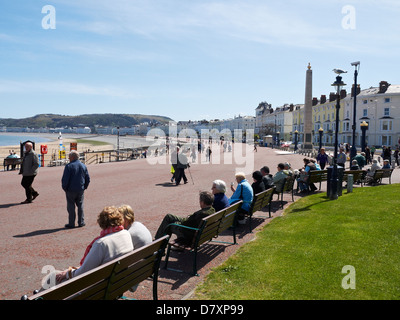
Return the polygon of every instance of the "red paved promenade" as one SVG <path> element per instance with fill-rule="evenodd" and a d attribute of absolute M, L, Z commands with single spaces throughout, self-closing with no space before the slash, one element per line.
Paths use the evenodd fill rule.
<path fill-rule="evenodd" d="M 190 183 L 184 185 L 176 186 L 170 183 L 170 164 L 150 165 L 146 159 L 115 163 L 109 163 L 87 166 L 92 180 L 85 194 L 85 214 L 86 228 L 64 229 L 67 219 L 65 195 L 61 188 L 61 177 L 65 167 L 41 167 L 33 186 L 41 195 L 31 204 L 20 204 L 25 198 L 23 189 L 20 185 L 21 177 L 16 171 L 0 172 L 0 262 L 2 271 L 0 275 L 0 299 L 18 299 L 24 294 L 31 295 L 32 290 L 40 287 L 41 279 L 46 275 L 41 273 L 43 266 L 51 265 L 60 270 L 72 266 L 78 266 L 86 247 L 101 232 L 96 222 L 98 214 L 104 206 L 127 204 L 131 205 L 135 212 L 135 218 L 148 227 L 153 236 L 165 214 L 174 213 L 181 215 L 187 215 L 199 209 L 198 196 L 199 191 L 211 190 L 212 180 L 223 179 L 229 185 L 234 179 L 235 171 L 242 171 L 243 165 L 236 165 L 234 157 L 231 164 L 225 164 L 221 158 L 221 164 L 193 164 L 190 169 L 194 181 L 194 185 L 187 169 L 186 173 Z M 161 268 L 159 282 L 159 299 L 182 299 L 188 296 L 196 286 L 213 267 L 223 262 L 244 243 L 250 241 L 256 236 L 256 232 L 249 234 L 243 226 L 239 231 L 239 245 L 208 244 L 199 252 L 199 277 L 193 277 L 188 274 L 166 271 Z M 278 163 L 288 161 L 295 170 L 303 166 L 302 155 L 281 152 L 268 148 L 258 148 L 258 153 L 251 150 L 254 161 L 246 166 L 252 170 L 259 170 L 262 166 L 268 165 L 274 175 Z M 192 257 L 187 253 L 172 252 L 170 268 L 183 268 L 190 273 Z M 150 281 L 143 281 L 136 293 L 126 295 L 138 299 L 152 299 Z M 278 202 L 274 201 L 273 216 L 281 215 Z M 253 226 L 257 227 L 269 222 L 256 219 Z M 396 168 L 392 183 L 399 182 Z M 286 205 L 291 203 L 290 195 L 285 195 Z M 252 182 L 251 174 L 247 174 L 248 180 Z M 175 258 L 181 256 L 178 266 Z M 228 190 L 226 195 L 231 196 L 232 192 Z"/>

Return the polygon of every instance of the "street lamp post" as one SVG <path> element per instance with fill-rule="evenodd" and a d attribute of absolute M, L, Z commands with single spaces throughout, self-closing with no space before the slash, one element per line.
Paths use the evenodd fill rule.
<path fill-rule="evenodd" d="M 338 199 L 338 189 L 339 181 L 337 161 L 338 151 L 338 143 L 339 121 L 340 99 L 341 88 L 347 84 L 342 83 L 342 78 L 339 72 L 335 82 L 331 85 L 337 88 L 337 96 L 336 111 L 336 115 L 335 144 L 334 151 L 333 168 L 329 183 L 330 183 L 330 194 L 329 196 L 331 200 Z"/>
<path fill-rule="evenodd" d="M 277 146 L 280 147 L 280 132 L 278 132 L 280 131 L 276 132 Z"/>
<path fill-rule="evenodd" d="M 319 132 L 319 152 L 321 151 L 322 145 L 322 141 L 323 133 L 324 131 L 322 127 L 320 127 Z"/>
<path fill-rule="evenodd" d="M 358 60 L 357 62 L 354 62 L 350 64 L 355 67 L 354 79 L 353 100 L 353 115 L 352 136 L 352 146 L 350 150 L 350 164 L 352 160 L 357 154 L 356 143 L 356 137 L 355 139 L 356 133 L 356 114 L 357 94 L 357 83 L 358 71 L 360 63 Z"/>
<path fill-rule="evenodd" d="M 117 161 L 119 161 L 119 149 L 120 151 L 119 142 L 119 138 L 120 136 L 119 131 L 120 127 L 118 125 L 117 128 Z"/>
<path fill-rule="evenodd" d="M 368 128 L 368 123 L 364 121 L 360 124 L 360 125 L 362 132 L 361 149 L 362 152 L 365 152 L 366 142 L 366 131 Z"/>
<path fill-rule="evenodd" d="M 293 133 L 295 133 L 295 142 L 294 151 L 296 152 L 298 148 L 297 149 L 298 139 L 298 131 L 297 130 Z"/>

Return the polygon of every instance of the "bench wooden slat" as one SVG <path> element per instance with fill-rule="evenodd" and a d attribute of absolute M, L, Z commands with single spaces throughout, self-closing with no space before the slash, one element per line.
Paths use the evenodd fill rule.
<path fill-rule="evenodd" d="M 362 187 L 367 171 L 365 170 L 348 170 L 343 172 L 343 181 L 347 181 L 348 179 L 348 175 L 353 175 L 353 183 L 360 181 Z"/>
<path fill-rule="evenodd" d="M 137 266 L 134 271 L 126 270 L 114 275 L 111 279 L 109 285 L 107 293 L 107 300 L 112 300 L 120 297 L 122 293 L 128 290 L 137 284 L 148 278 L 153 274 L 154 268 L 154 260 L 156 258 L 155 255 L 153 260 L 142 260 Z"/>
<path fill-rule="evenodd" d="M 254 213 L 261 210 L 266 207 L 269 206 L 269 219 L 271 216 L 270 206 L 271 204 L 272 196 L 276 189 L 276 187 L 275 186 L 256 194 L 253 198 L 253 202 L 248 213 L 247 212 L 249 228 L 249 232 L 252 232 L 251 222 Z"/>
<path fill-rule="evenodd" d="M 324 181 L 327 181 L 327 178 L 328 170 L 326 169 L 322 170 L 313 170 L 309 172 L 308 183 L 320 183 Z"/>
<path fill-rule="evenodd" d="M 157 300 L 157 283 L 159 263 L 164 252 L 169 238 L 168 236 L 164 236 L 148 245 L 133 251 L 87 272 L 39 293 L 27 298 L 30 300 L 35 300 L 39 299 L 48 300 L 83 300 L 114 299 L 119 297 L 128 289 L 139 283 L 153 274 L 153 298 Z"/>
<path fill-rule="evenodd" d="M 4 170 L 6 170 L 6 166 L 12 165 L 11 166 L 15 165 L 16 166 L 20 166 L 22 163 L 22 159 L 20 158 L 4 158 L 3 164 Z"/>
<path fill-rule="evenodd" d="M 379 169 L 375 170 L 374 175 L 372 178 L 373 181 L 371 182 L 381 184 L 383 178 L 388 178 L 389 180 L 390 185 L 391 183 L 391 177 L 393 170 L 393 168 L 389 169 Z"/>

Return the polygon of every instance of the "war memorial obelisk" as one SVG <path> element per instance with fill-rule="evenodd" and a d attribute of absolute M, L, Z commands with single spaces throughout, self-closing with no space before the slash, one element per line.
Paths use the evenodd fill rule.
<path fill-rule="evenodd" d="M 304 111 L 303 126 L 303 150 L 308 150 L 313 151 L 312 136 L 312 72 L 310 63 L 309 62 L 308 69 L 306 72 L 305 97 Z"/>

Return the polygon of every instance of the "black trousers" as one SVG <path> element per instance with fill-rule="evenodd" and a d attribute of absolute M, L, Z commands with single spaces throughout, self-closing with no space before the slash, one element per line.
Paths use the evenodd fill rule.
<path fill-rule="evenodd" d="M 35 176 L 23 176 L 21 183 L 21 184 L 25 190 L 26 195 L 26 199 L 29 201 L 32 201 L 32 197 L 38 195 L 38 193 L 32 186 Z"/>
<path fill-rule="evenodd" d="M 180 184 L 181 179 L 183 178 L 184 182 L 186 183 L 188 180 L 185 174 L 185 169 L 183 168 L 177 168 L 175 172 L 175 180 L 177 185 Z"/>

